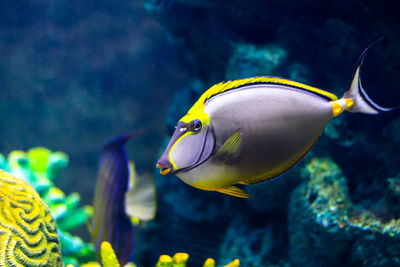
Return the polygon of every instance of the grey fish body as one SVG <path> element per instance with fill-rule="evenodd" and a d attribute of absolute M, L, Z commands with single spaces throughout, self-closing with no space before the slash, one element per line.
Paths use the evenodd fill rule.
<path fill-rule="evenodd" d="M 205 105 L 204 111 L 209 115 L 216 144 L 212 155 L 209 159 L 199 166 L 186 172 L 177 173 L 177 176 L 187 183 L 195 187 L 202 188 L 205 183 L 209 191 L 213 187 L 218 188 L 257 178 L 272 178 L 284 172 L 301 159 L 320 135 L 327 124 L 333 117 L 331 104 L 327 101 L 314 95 L 300 91 L 296 91 L 291 88 L 273 85 L 257 85 L 252 88 L 240 89 L 223 94 L 208 101 Z M 220 160 L 216 153 L 228 138 L 233 135 L 238 130 L 242 139 L 242 146 L 238 159 L 233 162 L 225 162 Z"/>

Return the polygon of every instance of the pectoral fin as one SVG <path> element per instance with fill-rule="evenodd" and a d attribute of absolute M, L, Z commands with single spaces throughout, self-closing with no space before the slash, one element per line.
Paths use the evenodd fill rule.
<path fill-rule="evenodd" d="M 138 224 L 138 221 L 145 221 L 149 220 L 154 219 L 156 211 L 156 189 L 154 180 L 151 175 L 146 175 L 138 176 L 136 173 L 133 162 L 130 162 L 129 166 L 130 178 L 130 187 L 129 191 L 125 195 L 125 211 L 127 215 L 131 217 L 131 222 L 134 224 Z"/>
<path fill-rule="evenodd" d="M 250 196 L 243 190 L 239 188 L 234 186 L 229 186 L 231 187 L 222 188 L 215 191 L 217 191 L 221 193 L 227 194 L 233 196 L 243 198 L 250 198 Z"/>
<path fill-rule="evenodd" d="M 227 163 L 231 163 L 235 161 L 239 158 L 241 150 L 242 144 L 242 139 L 239 131 L 236 131 L 232 136 L 228 138 L 228 139 L 218 151 L 216 154 L 216 158 L 222 161 Z"/>

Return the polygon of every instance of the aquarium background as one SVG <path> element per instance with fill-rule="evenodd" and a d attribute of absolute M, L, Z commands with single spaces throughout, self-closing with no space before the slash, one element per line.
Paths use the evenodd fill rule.
<path fill-rule="evenodd" d="M 200 266 L 207 257 L 214 257 L 220 266 L 238 257 L 242 266 L 338 266 L 400 266 L 400 120 L 398 111 L 378 116 L 343 114 L 330 124 L 309 155 L 295 168 L 278 179 L 246 188 L 252 198 L 247 200 L 190 188 L 175 177 L 161 177 L 154 165 L 167 142 L 177 121 L 206 89 L 220 81 L 263 75 L 284 77 L 309 84 L 340 95 L 348 88 L 358 57 L 367 45 L 384 35 L 384 40 L 375 46 L 367 57 L 362 73 L 363 85 L 371 98 L 381 105 L 390 107 L 400 104 L 400 55 L 400 3 L 396 1 L 320 1 L 158 0 L 113 0 L 81 1 L 8 0 L 0 2 L 0 153 L 6 155 L 13 150 L 27 150 L 32 147 L 42 146 L 69 154 L 69 164 L 55 184 L 66 193 L 80 192 L 82 204 L 92 204 L 97 171 L 97 161 L 102 145 L 115 136 L 143 129 L 145 133 L 129 142 L 127 148 L 130 159 L 134 160 L 139 173 L 154 173 L 157 186 L 158 213 L 156 219 L 137 231 L 134 262 L 141 266 L 154 266 L 160 254 L 190 253 L 188 266 Z M 84 226 L 73 232 L 89 242 L 89 235 Z"/>

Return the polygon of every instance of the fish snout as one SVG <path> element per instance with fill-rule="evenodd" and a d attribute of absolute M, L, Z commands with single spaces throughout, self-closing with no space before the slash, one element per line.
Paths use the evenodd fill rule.
<path fill-rule="evenodd" d="M 161 159 L 157 162 L 156 167 L 160 169 L 160 174 L 162 175 L 166 175 L 170 173 L 172 171 L 173 167 L 171 163 L 169 161 L 162 158 L 159 158 Z"/>

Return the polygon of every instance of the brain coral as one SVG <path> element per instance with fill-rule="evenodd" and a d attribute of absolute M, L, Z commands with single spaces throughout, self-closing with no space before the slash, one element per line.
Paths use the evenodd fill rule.
<path fill-rule="evenodd" d="M 0 169 L 0 266 L 63 266 L 61 255 L 61 248 L 55 222 L 51 215 L 49 210 L 37 193 L 31 186 L 24 181 Z"/>

